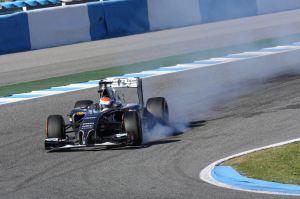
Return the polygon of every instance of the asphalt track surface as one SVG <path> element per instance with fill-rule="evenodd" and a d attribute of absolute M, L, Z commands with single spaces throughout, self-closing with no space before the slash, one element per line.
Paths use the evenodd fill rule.
<path fill-rule="evenodd" d="M 300 10 L 243 18 L 182 28 L 180 28 L 124 37 L 84 43 L 19 53 L 4 55 L 0 56 L 0 86 L 42 79 L 104 68 L 115 66 L 119 66 L 171 56 L 211 49 L 219 48 L 246 43 L 269 38 L 276 38 L 298 33 L 300 28 Z"/>
<path fill-rule="evenodd" d="M 157 198 L 200 198 L 204 199 L 219 198 L 231 199 L 266 198 L 287 198 L 289 197 L 257 194 L 224 189 L 205 183 L 199 179 L 199 172 L 210 163 L 219 159 L 236 153 L 282 141 L 299 137 L 300 133 L 300 76 L 291 76 L 274 79 L 256 86 L 250 93 L 221 104 L 215 107 L 215 114 L 204 123 L 199 121 L 205 118 L 199 118 L 198 124 L 191 128 L 187 129 L 183 135 L 151 143 L 145 147 L 137 148 L 125 148 L 110 150 L 102 150 L 48 153 L 43 150 L 44 124 L 47 114 L 65 114 L 69 111 L 76 100 L 90 98 L 97 99 L 96 89 L 93 89 L 13 104 L 0 106 L 0 198 Z"/>

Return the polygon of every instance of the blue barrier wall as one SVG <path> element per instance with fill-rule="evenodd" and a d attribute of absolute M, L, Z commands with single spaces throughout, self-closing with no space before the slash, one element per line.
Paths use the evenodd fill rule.
<path fill-rule="evenodd" d="M 183 0 L 108 0 L 99 2 L 61 7 L 56 7 L 0 16 L 0 54 L 62 45 L 114 37 L 123 36 L 170 28 L 178 27 L 224 20 L 275 12 L 300 8 L 300 0 Z M 39 0 L 27 0 L 30 2 Z"/>
<path fill-rule="evenodd" d="M 147 32 L 150 30 L 149 25 L 148 15 L 147 0 L 111 0 L 103 2 L 104 10 L 105 14 L 105 18 L 107 26 L 108 35 L 112 37 L 128 35 Z"/>
<path fill-rule="evenodd" d="M 92 40 L 95 40 L 104 38 L 122 36 L 141 33 L 147 32 L 150 30 L 149 25 L 148 15 L 147 0 L 111 0 L 107 1 L 94 3 L 88 3 L 88 12 L 90 20 L 90 32 Z"/>
<path fill-rule="evenodd" d="M 254 0 L 200 0 L 200 10 L 202 17 L 202 23 L 204 23 L 218 21 L 237 18 L 251 16 L 257 15 L 257 8 L 256 1 Z M 270 0 L 271 3 L 272 0 Z"/>
<path fill-rule="evenodd" d="M 104 9 L 103 4 L 99 3 L 89 3 L 88 6 L 88 12 L 90 23 L 90 30 L 91 40 L 96 40 L 100 39 L 107 38 L 107 26 L 105 18 Z"/>
<path fill-rule="evenodd" d="M 29 31 L 28 21 L 27 14 L 25 13 L 18 13 L 16 14 L 12 14 L 1 16 L 0 17 L 0 54 L 23 51 L 31 49 Z"/>

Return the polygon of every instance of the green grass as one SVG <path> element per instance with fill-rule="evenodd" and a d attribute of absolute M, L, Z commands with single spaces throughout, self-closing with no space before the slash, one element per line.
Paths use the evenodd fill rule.
<path fill-rule="evenodd" d="M 49 88 L 55 86 L 61 86 L 73 83 L 83 82 L 95 79 L 100 79 L 105 78 L 111 76 L 120 75 L 128 73 L 139 72 L 146 70 L 150 70 L 156 68 L 175 65 L 181 63 L 186 63 L 191 62 L 197 60 L 206 59 L 223 56 L 233 53 L 237 53 L 247 51 L 260 49 L 265 47 L 269 47 L 279 45 L 287 44 L 293 42 L 300 41 L 300 34 L 296 34 L 287 37 L 274 39 L 274 38 L 262 40 L 256 42 L 239 45 L 231 46 L 225 48 L 221 48 L 210 50 L 208 50 L 187 54 L 167 57 L 146 62 L 143 62 L 129 65 L 112 67 L 107 69 L 103 69 L 85 72 L 81 73 L 46 79 L 9 85 L 4 86 L 0 87 L 0 96 L 9 96 L 9 95 L 27 92 Z"/>
<path fill-rule="evenodd" d="M 296 142 L 294 143 L 275 148 L 265 150 L 253 153 L 240 157 L 227 161 L 223 165 L 231 166 L 243 175 L 251 178 L 264 180 L 267 181 L 277 182 L 289 184 L 295 184 L 300 185 L 300 142 Z"/>

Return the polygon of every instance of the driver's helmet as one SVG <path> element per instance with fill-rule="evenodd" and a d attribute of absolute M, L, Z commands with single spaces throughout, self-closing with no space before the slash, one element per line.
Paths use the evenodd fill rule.
<path fill-rule="evenodd" d="M 112 101 L 109 97 L 101 97 L 99 101 L 100 108 L 103 109 L 107 109 L 111 108 L 113 102 Z"/>

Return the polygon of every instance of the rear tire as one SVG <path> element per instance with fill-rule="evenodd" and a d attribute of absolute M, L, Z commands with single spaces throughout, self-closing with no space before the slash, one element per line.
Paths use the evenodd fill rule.
<path fill-rule="evenodd" d="M 82 108 L 86 109 L 91 105 L 93 104 L 93 101 L 89 100 L 79 100 L 81 101 L 77 101 L 74 106 L 74 108 Z"/>
<path fill-rule="evenodd" d="M 46 138 L 55 138 L 64 139 L 66 138 L 65 127 L 65 123 L 63 117 L 60 115 L 50 115 L 49 117 L 48 115 L 46 126 Z"/>
<path fill-rule="evenodd" d="M 146 107 L 147 111 L 153 115 L 156 118 L 165 123 L 168 123 L 169 119 L 169 114 L 168 105 L 165 99 L 166 98 L 160 97 L 156 97 L 154 98 L 149 98 L 147 101 Z"/>
<path fill-rule="evenodd" d="M 130 111 L 124 113 L 124 121 L 125 131 L 130 135 L 133 137 L 132 144 L 132 145 L 137 146 L 141 145 L 143 141 L 143 137 L 142 133 L 141 122 L 139 115 L 136 111 Z"/>

